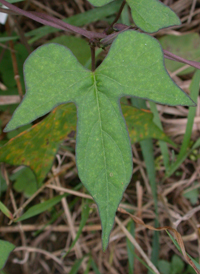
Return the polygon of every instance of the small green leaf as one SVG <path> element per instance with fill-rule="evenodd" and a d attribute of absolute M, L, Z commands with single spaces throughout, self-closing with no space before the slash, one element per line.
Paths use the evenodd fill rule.
<path fill-rule="evenodd" d="M 159 1 L 157 0 L 127 0 L 128 5 L 129 4 L 134 22 L 139 28 L 146 32 L 151 33 L 156 32 L 160 29 L 168 27 L 175 25 L 179 25 L 181 24 L 180 20 L 174 12 L 168 7 Z"/>
<path fill-rule="evenodd" d="M 16 220 L 15 221 L 17 222 L 22 221 L 37 215 L 51 208 L 61 201 L 62 198 L 66 196 L 66 194 L 62 194 L 64 195 L 59 195 L 53 198 L 46 201 L 33 206 L 26 211 L 23 215 Z"/>
<path fill-rule="evenodd" d="M 159 260 L 158 263 L 158 269 L 159 269 L 161 274 L 171 274 L 170 271 L 171 266 L 169 262 L 165 260 Z"/>
<path fill-rule="evenodd" d="M 180 20 L 174 12 L 168 7 L 159 1 L 157 0 L 127 0 L 128 5 L 129 4 L 134 22 L 139 28 L 146 32 L 147 32 L 151 33 L 156 32 L 160 29 L 168 27 L 175 25 L 179 25 L 181 24 Z M 95 6 L 101 6 L 107 4 L 113 0 L 89 0 L 89 2 Z"/>
<path fill-rule="evenodd" d="M 5 265 L 6 262 L 11 252 L 14 250 L 15 246 L 9 242 L 1 240 L 0 241 L 0 270 L 2 270 Z"/>
<path fill-rule="evenodd" d="M 122 116 L 119 101 L 122 96 L 133 96 L 151 100 L 164 104 L 177 105 L 193 105 L 192 100 L 172 81 L 163 65 L 163 53 L 157 40 L 145 34 L 130 30 L 118 35 L 111 47 L 108 55 L 95 72 L 91 72 L 82 66 L 67 48 L 56 44 L 51 44 L 43 46 L 34 51 L 26 61 L 24 66 L 27 92 L 21 104 L 14 113 L 13 117 L 7 126 L 6 132 L 28 123 L 45 114 L 58 105 L 63 103 L 72 102 L 76 104 L 78 112 L 78 124 L 76 154 L 77 165 L 80 179 L 97 203 L 101 219 L 103 250 L 107 247 L 110 232 L 114 222 L 114 216 L 124 191 L 128 184 L 132 175 L 132 159 L 130 143 L 124 119 Z"/>
<path fill-rule="evenodd" d="M 198 202 L 199 194 L 199 190 L 197 189 L 193 189 L 189 191 L 184 191 L 184 192 L 183 196 L 189 200 L 190 200 L 191 204 L 194 205 Z"/>
<path fill-rule="evenodd" d="M 25 196 L 25 197 L 29 198 L 30 197 L 37 191 L 38 187 L 38 185 L 35 176 L 31 170 L 27 167 L 24 167 L 18 171 L 11 176 L 10 179 L 12 180 L 16 180 L 13 186 L 14 189 L 18 192 L 23 192 Z"/>
<path fill-rule="evenodd" d="M 184 267 L 184 263 L 180 257 L 176 255 L 173 255 L 171 265 L 171 269 L 170 274 L 179 274 L 183 272 Z"/>
<path fill-rule="evenodd" d="M 12 220 L 13 218 L 13 216 L 9 209 L 0 201 L 0 212 L 1 210 L 3 214 L 4 213 L 8 218 Z"/>

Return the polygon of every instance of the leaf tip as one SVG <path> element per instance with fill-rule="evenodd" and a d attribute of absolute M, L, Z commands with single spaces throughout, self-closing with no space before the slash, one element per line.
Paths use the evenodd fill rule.
<path fill-rule="evenodd" d="M 14 128 L 10 122 L 9 122 L 4 129 L 3 132 L 7 132 L 11 131 L 15 129 L 15 126 Z"/>
<path fill-rule="evenodd" d="M 102 246 L 103 252 L 106 252 L 106 250 L 108 246 L 109 240 L 109 236 L 107 237 L 103 237 L 103 234 L 102 237 Z"/>

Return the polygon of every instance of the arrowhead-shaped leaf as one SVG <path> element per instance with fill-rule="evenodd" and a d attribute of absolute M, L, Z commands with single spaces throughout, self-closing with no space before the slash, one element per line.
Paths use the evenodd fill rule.
<path fill-rule="evenodd" d="M 123 193 L 129 182 L 132 174 L 132 161 L 130 143 L 125 123 L 120 110 L 119 98 L 126 95 L 149 99 L 163 104 L 178 105 L 194 105 L 191 100 L 170 78 L 163 64 L 163 53 L 157 40 L 147 35 L 134 31 L 126 31 L 118 36 L 112 45 L 109 54 L 94 73 L 83 68 L 69 50 L 56 44 L 51 44 L 43 46 L 34 51 L 25 63 L 25 75 L 27 92 L 24 99 L 6 128 L 6 132 L 27 123 L 45 114 L 59 104 L 72 101 L 76 104 L 78 113 L 78 124 L 76 154 L 77 165 L 80 178 L 97 203 L 101 217 L 103 236 L 103 250 L 107 245 L 114 220 L 114 216 Z"/>
<path fill-rule="evenodd" d="M 160 29 L 168 27 L 175 25 L 180 25 L 181 23 L 179 19 L 175 13 L 168 7 L 159 1 L 157 0 L 127 0 L 128 5 L 129 4 L 134 22 L 139 28 L 146 32 L 147 32 L 151 33 L 156 32 Z M 113 0 L 89 0 L 89 2 L 95 6 L 101 6 L 106 4 L 112 1 Z"/>

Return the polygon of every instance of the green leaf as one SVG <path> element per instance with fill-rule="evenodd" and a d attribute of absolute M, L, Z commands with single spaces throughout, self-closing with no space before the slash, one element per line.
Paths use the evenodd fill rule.
<path fill-rule="evenodd" d="M 134 22 L 139 28 L 146 32 L 153 33 L 153 32 L 157 32 L 159 29 L 164 28 L 175 25 L 180 25 L 181 23 L 179 19 L 175 13 L 168 7 L 164 5 L 164 4 L 157 0 L 127 0 L 128 5 L 129 4 Z"/>
<path fill-rule="evenodd" d="M 184 263 L 180 257 L 176 255 L 173 255 L 171 265 L 171 272 L 169 273 L 174 274 L 179 274 L 183 272 L 184 267 Z"/>
<path fill-rule="evenodd" d="M 157 0 L 127 0 L 128 5 L 129 4 L 134 22 L 139 28 L 146 32 L 147 32 L 151 33 L 156 32 L 160 29 L 175 25 L 180 25 L 181 23 L 179 19 L 175 13 L 168 7 L 159 1 Z M 95 6 L 101 6 L 107 4 L 113 0 L 89 0 L 89 2 L 93 4 Z"/>
<path fill-rule="evenodd" d="M 130 144 L 124 120 L 121 114 L 119 102 L 120 97 L 128 95 L 153 100 L 162 104 L 179 105 L 193 105 L 191 99 L 172 81 L 163 65 L 163 54 L 159 44 L 155 39 L 147 35 L 134 31 L 127 31 L 118 35 L 111 47 L 108 55 L 94 73 L 81 66 L 69 50 L 62 46 L 55 44 L 44 45 L 33 52 L 26 61 L 24 70 L 25 74 L 27 92 L 21 104 L 15 112 L 5 131 L 9 131 L 28 123 L 47 113 L 57 105 L 71 101 L 76 104 L 78 112 L 78 126 L 76 152 L 76 159 L 80 179 L 97 203 L 101 219 L 103 248 L 105 250 L 114 221 L 114 216 L 123 193 L 129 182 L 132 174 L 132 158 Z"/>
<path fill-rule="evenodd" d="M 25 165 L 30 167 L 35 174 L 39 185 L 45 178 L 52 165 L 55 155 L 58 149 L 60 144 L 68 134 L 76 129 L 76 109 L 74 104 L 68 104 L 66 105 L 61 105 L 56 109 L 47 117 L 41 122 L 12 139 L 0 149 L 0 162 L 5 162 L 14 165 Z"/>
<path fill-rule="evenodd" d="M 170 274 L 170 270 L 171 266 L 169 262 L 165 260 L 159 260 L 158 263 L 158 268 L 161 274 Z"/>
<path fill-rule="evenodd" d="M 0 241 L 0 270 L 2 270 L 11 252 L 14 250 L 15 246 L 9 242 L 1 240 Z"/>
<path fill-rule="evenodd" d="M 31 170 L 32 169 L 26 168 L 28 167 L 23 167 L 22 169 L 15 173 L 9 178 L 12 180 L 16 180 L 13 186 L 16 191 L 19 192 L 23 192 L 26 197 L 28 198 L 30 197 L 37 191 L 38 187 L 37 182 L 35 176 Z"/>
<path fill-rule="evenodd" d="M 184 197 L 190 200 L 190 201 L 193 206 L 198 202 L 199 195 L 199 191 L 196 187 L 195 189 L 193 189 L 189 191 L 185 190 L 183 194 Z"/>
<path fill-rule="evenodd" d="M 26 211 L 23 215 L 16 220 L 15 221 L 17 222 L 22 221 L 37 215 L 51 208 L 61 201 L 61 199 L 67 195 L 68 194 L 62 194 L 64 195 L 59 195 L 53 198 L 46 201 L 33 206 Z"/>
<path fill-rule="evenodd" d="M 176 144 L 172 142 L 170 138 L 166 136 L 166 135 L 163 131 L 158 128 L 153 121 L 153 114 L 149 111 L 142 110 L 129 106 L 122 105 L 121 107 L 128 129 L 131 142 L 132 143 L 138 142 L 149 138 L 153 138 L 155 139 L 162 140 L 171 144 L 176 147 Z"/>
<path fill-rule="evenodd" d="M 188 33 L 190 34 L 185 34 L 180 36 L 172 35 L 166 35 L 160 39 L 159 40 L 160 43 L 163 48 L 164 49 L 169 51 L 181 57 L 186 59 L 200 61 L 200 38 L 198 33 Z M 165 64 L 167 68 L 170 72 L 173 72 L 185 66 L 185 64 L 169 60 L 170 59 L 165 59 Z M 194 71 L 195 70 L 192 66 L 181 71 L 178 75 L 182 75 L 190 73 Z"/>

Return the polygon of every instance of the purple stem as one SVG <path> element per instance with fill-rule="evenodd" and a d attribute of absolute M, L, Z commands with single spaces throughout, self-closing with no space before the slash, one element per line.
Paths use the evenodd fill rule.
<path fill-rule="evenodd" d="M 103 38 L 107 35 L 104 34 L 96 33 L 90 31 L 84 30 L 78 27 L 73 26 L 66 23 L 61 20 L 58 19 L 45 14 L 36 13 L 30 12 L 25 11 L 11 4 L 4 0 L 0 0 L 0 4 L 1 3 L 6 6 L 11 10 L 19 14 L 23 15 L 36 21 L 44 25 L 46 25 L 63 30 L 69 30 L 80 34 L 88 38 L 88 39 Z"/>
<path fill-rule="evenodd" d="M 164 50 L 163 49 L 164 55 L 164 57 L 170 60 L 176 61 L 187 64 L 194 67 L 198 69 L 200 69 L 200 63 L 195 61 L 191 61 L 178 56 L 168 51 Z"/>
<path fill-rule="evenodd" d="M 100 39 L 104 38 L 106 35 L 102 33 L 97 33 L 86 30 L 83 29 L 78 27 L 74 26 L 62 21 L 63 20 L 58 19 L 47 14 L 36 12 L 32 12 L 30 13 L 36 15 L 36 16 L 48 21 L 48 22 L 52 22 L 56 24 L 60 27 L 66 28 L 64 29 L 67 30 L 77 33 L 78 33 L 88 38 L 89 39 L 99 38 Z"/>

